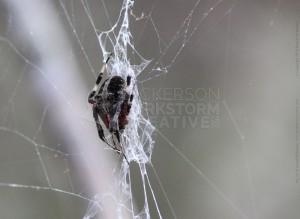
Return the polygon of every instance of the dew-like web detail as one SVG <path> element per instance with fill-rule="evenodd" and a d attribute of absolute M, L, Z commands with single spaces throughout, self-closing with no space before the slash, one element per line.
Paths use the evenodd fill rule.
<path fill-rule="evenodd" d="M 135 48 L 132 42 L 132 36 L 130 30 L 130 22 L 129 18 L 134 2 L 131 0 L 124 0 L 120 12 L 119 16 L 115 24 L 107 31 L 101 32 L 98 34 L 98 38 L 104 60 L 105 60 L 112 54 L 113 54 L 107 64 L 107 70 L 109 75 L 117 75 L 125 78 L 129 75 L 132 79 L 131 85 L 128 89 L 128 92 L 134 96 L 130 114 L 129 115 L 129 123 L 121 137 L 121 143 L 126 157 L 129 163 L 134 161 L 138 164 L 140 171 L 143 185 L 144 195 L 144 200 L 143 209 L 135 216 L 133 211 L 134 207 L 132 206 L 134 202 L 131 191 L 130 170 L 127 161 L 124 159 L 122 163 L 121 169 L 117 178 L 116 182 L 122 194 L 123 200 L 119 200 L 117 212 L 120 212 L 119 218 L 123 218 L 121 212 L 123 212 L 125 207 L 130 209 L 132 217 L 137 219 L 146 218 L 150 218 L 148 199 L 151 195 L 154 201 L 160 218 L 162 218 L 155 196 L 148 177 L 146 165 L 151 162 L 151 157 L 154 144 L 152 137 L 154 129 L 150 121 L 145 118 L 142 113 L 142 101 L 141 101 L 137 84 L 137 76 L 147 67 L 151 60 L 144 59 Z M 86 219 L 91 218 L 95 215 L 92 205 L 85 216 Z M 84 4 L 84 6 L 89 17 L 91 16 L 88 10 L 88 6 Z M 151 194 L 147 194 L 147 187 L 150 188 Z M 134 57 L 136 63 L 130 62 Z"/>
<path fill-rule="evenodd" d="M 4 111 L 4 121 L 0 127 L 2 134 L 12 135 L 30 144 L 42 170 L 46 185 L 29 185 L 16 182 L 0 182 L 0 186 L 15 189 L 22 189 L 39 191 L 50 191 L 80 199 L 87 203 L 88 207 L 84 215 L 79 216 L 85 219 L 98 218 L 103 210 L 103 203 L 108 199 L 114 200 L 118 218 L 149 219 L 153 213 L 160 218 L 165 218 L 160 208 L 160 203 L 157 199 L 151 182 L 156 180 L 160 187 L 166 200 L 172 216 L 177 219 L 176 213 L 160 179 L 151 161 L 154 145 L 153 133 L 157 132 L 169 147 L 177 153 L 200 177 L 204 178 L 207 184 L 243 218 L 248 218 L 237 205 L 228 198 L 197 166 L 165 136 L 159 130 L 154 127 L 142 108 L 143 104 L 139 92 L 145 82 L 169 72 L 188 43 L 195 34 L 201 25 L 225 0 L 212 1 L 211 5 L 205 11 L 196 22 L 192 19 L 199 15 L 198 11 L 201 5 L 201 0 L 195 2 L 187 15 L 179 26 L 172 38 L 165 42 L 160 35 L 159 30 L 152 16 L 152 11 L 140 17 L 133 14 L 135 0 L 123 0 L 117 19 L 111 17 L 104 1 L 100 1 L 104 9 L 110 27 L 107 31 L 97 27 L 90 8 L 88 0 L 81 0 L 79 4 L 83 9 L 99 43 L 99 60 L 102 55 L 104 62 L 112 52 L 113 55 L 107 65 L 107 70 L 110 75 L 118 75 L 126 78 L 129 74 L 132 78 L 132 82 L 128 90 L 134 97 L 128 123 L 122 137 L 122 146 L 128 162 L 137 164 L 140 173 L 143 192 L 143 208 L 136 213 L 135 201 L 132 192 L 132 187 L 130 167 L 124 158 L 121 162 L 121 166 L 115 167 L 113 189 L 117 188 L 118 191 L 109 191 L 103 194 L 85 194 L 73 188 L 72 179 L 68 180 L 71 190 L 62 189 L 53 183 L 48 172 L 48 168 L 41 151 L 46 151 L 54 156 L 66 161 L 66 175 L 70 174 L 67 162 L 78 156 L 84 156 L 84 154 L 73 154 L 51 145 L 39 143 L 37 139 L 38 134 L 43 131 L 43 125 L 49 106 L 45 106 L 35 133 L 31 137 L 19 131 L 17 126 L 6 125 L 9 113 L 13 113 L 15 100 L 20 84 L 26 75 L 22 72 L 29 68 L 41 75 L 49 84 L 67 103 L 72 109 L 72 98 L 60 90 L 58 86 L 46 76 L 45 71 L 37 64 L 33 62 L 10 40 L 4 36 L 0 37 L 1 46 L 10 48 L 24 63 L 23 70 L 14 86 L 8 102 L 8 107 Z M 152 27 L 158 42 L 159 52 L 158 57 L 144 57 L 135 46 L 135 40 L 131 32 L 131 24 L 132 20 L 142 20 Z M 97 71 L 90 60 L 88 51 L 84 47 L 84 43 L 76 29 L 73 15 L 62 0 L 58 2 L 82 53 L 83 58 L 87 64 L 93 77 L 97 77 Z M 84 115 L 77 115 L 93 124 L 91 109 Z M 233 2 L 227 9 L 222 18 L 229 15 L 237 2 Z M 148 168 L 153 168 L 155 177 L 151 179 L 148 174 Z M 149 200 L 153 200 L 155 212 L 150 212 Z M 177 49 L 170 51 L 176 43 L 180 45 Z M 167 56 L 167 62 L 162 61 Z M 5 80 L 2 74 L 0 80 Z M 143 79 L 138 78 L 143 75 Z M 192 25 L 193 21 L 197 24 Z M 73 7 L 73 0 L 71 6 Z"/>

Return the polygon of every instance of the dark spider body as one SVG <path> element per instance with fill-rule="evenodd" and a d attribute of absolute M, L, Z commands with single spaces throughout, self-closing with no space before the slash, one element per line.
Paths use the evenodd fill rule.
<path fill-rule="evenodd" d="M 100 139 L 119 153 L 121 153 L 125 156 L 122 148 L 120 142 L 120 136 L 128 123 L 128 116 L 130 111 L 133 98 L 133 95 L 128 93 L 126 88 L 130 86 L 131 81 L 131 77 L 127 75 L 126 81 L 120 76 L 112 76 L 104 78 L 103 76 L 109 57 L 99 74 L 96 83 L 93 89 L 89 95 L 88 101 L 93 107 L 93 116 L 96 123 L 97 128 Z M 109 144 L 106 138 L 99 118 L 100 118 L 105 127 L 112 135 L 112 139 L 113 145 Z M 113 139 L 116 137 L 117 142 Z"/>

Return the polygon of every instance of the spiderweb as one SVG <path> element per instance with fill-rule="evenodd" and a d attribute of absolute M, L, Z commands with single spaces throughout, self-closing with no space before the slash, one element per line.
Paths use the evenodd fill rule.
<path fill-rule="evenodd" d="M 17 3 L 5 2 L 6 9 L 3 15 L 5 21 L 1 36 L 1 54 L 7 54 L 2 60 L 3 71 L 0 76 L 0 84 L 6 84 L 1 108 L 2 118 L 0 129 L 3 147 L 12 147 L 11 151 L 3 148 L 3 152 L 8 158 L 2 168 L 13 165 L 18 171 L 18 176 L 1 174 L 0 187 L 10 187 L 14 192 L 17 188 L 27 192 L 24 197 L 35 197 L 41 201 L 50 198 L 61 201 L 61 208 L 56 206 L 51 208 L 59 209 L 66 218 L 88 218 L 104 217 L 105 203 L 111 202 L 117 218 L 177 218 L 178 211 L 174 208 L 165 188 L 152 162 L 152 156 L 154 145 L 153 132 L 165 142 L 160 147 L 167 145 L 193 170 L 200 176 L 218 196 L 227 203 L 240 218 L 248 218 L 246 214 L 211 180 L 177 147 L 157 128 L 152 124 L 140 93 L 147 82 L 160 78 L 171 70 L 187 45 L 201 28 L 208 32 L 217 24 L 230 15 L 237 2 L 224 0 L 210 1 L 187 1 L 186 14 L 175 22 L 176 30 L 171 36 L 162 37 L 155 20 L 154 13 L 160 2 L 154 2 L 146 9 L 139 9 L 141 1 L 123 0 L 116 11 L 109 9 L 111 2 L 82 0 L 78 1 L 65 1 L 61 0 L 54 4 L 58 12 L 55 19 L 61 19 L 65 24 L 66 32 L 69 28 L 72 47 L 77 48 L 66 52 L 70 54 L 63 62 L 73 61 L 79 56 L 79 63 L 90 72 L 79 73 L 87 78 L 89 89 L 93 86 L 98 70 L 102 63 L 98 60 L 106 60 L 110 52 L 114 54 L 108 65 L 108 73 L 124 76 L 131 75 L 133 79 L 130 91 L 135 97 L 133 102 L 128 124 L 122 137 L 124 151 L 130 165 L 125 160 L 119 159 L 111 170 L 112 180 L 105 193 L 97 194 L 91 192 L 87 183 L 81 178 L 76 160 L 80 157 L 86 158 L 85 152 L 73 151 L 68 148 L 73 144 L 62 133 L 66 129 L 70 129 L 70 125 L 63 123 L 58 125 L 59 119 L 53 119 L 53 111 L 57 110 L 55 105 L 47 104 L 45 90 L 56 93 L 69 108 L 76 111 L 76 98 L 72 92 L 64 89 L 65 84 L 58 82 L 48 69 L 43 69 L 36 47 L 48 47 L 41 44 L 33 45 L 24 43 L 21 31 L 25 31 L 34 43 L 39 34 L 26 28 L 16 17 Z M 84 105 L 84 110 L 74 114 L 78 117 L 76 124 L 82 128 L 93 127 L 94 131 L 89 137 L 97 138 L 90 106 Z M 153 35 L 149 42 L 156 43 L 155 49 L 148 47 L 152 52 L 142 51 L 136 46 L 145 35 L 144 31 L 148 25 Z M 205 28 L 205 23 L 216 10 L 221 10 L 221 16 L 217 17 L 217 22 Z M 15 70 L 18 74 L 11 76 L 12 67 L 8 62 L 15 58 L 19 64 Z M 87 47 L 85 42 L 91 39 L 96 42 L 97 49 Z M 62 218 L 48 209 L 45 218 Z M 24 202 L 19 193 L 13 202 L 21 206 Z M 114 152 L 106 150 L 104 155 L 116 159 Z M 22 165 L 31 171 L 24 170 L 24 174 L 20 174 Z M 30 150 L 21 148 L 25 145 L 33 146 Z M 38 204 L 36 208 L 47 208 Z M 88 89 L 82 98 L 86 99 Z M 13 28 L 14 24 L 23 28 Z M 40 115 L 38 119 L 34 119 L 34 115 Z M 32 89 L 32 80 L 36 81 Z M 39 218 L 31 215 L 27 218 Z M 26 112 L 23 117 L 19 112 Z M 51 69 L 55 72 L 61 69 Z M 78 83 L 69 80 L 68 83 Z M 37 104 L 38 99 L 44 99 Z M 162 191 L 158 196 L 156 191 Z M 64 127 L 57 130 L 57 126 Z M 132 177 L 140 179 L 134 181 Z M 33 110 L 32 105 L 37 106 Z M 160 203 L 164 203 L 162 208 Z"/>

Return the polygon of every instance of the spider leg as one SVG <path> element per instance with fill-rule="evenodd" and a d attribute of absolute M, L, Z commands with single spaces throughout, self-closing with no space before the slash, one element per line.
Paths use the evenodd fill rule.
<path fill-rule="evenodd" d="M 102 141 L 109 145 L 109 144 L 106 139 L 104 133 L 104 132 L 99 119 L 98 114 L 96 107 L 97 106 L 93 106 L 93 115 L 96 125 L 98 133 L 99 136 Z"/>
<path fill-rule="evenodd" d="M 93 109 L 93 115 L 96 125 L 100 139 L 104 142 L 111 148 L 115 151 L 120 154 L 125 158 L 129 165 L 129 163 L 122 149 L 122 147 L 120 141 L 120 134 L 118 130 L 112 132 L 112 139 L 114 146 L 108 143 L 107 139 L 105 137 L 103 129 L 100 122 L 96 106 L 94 104 Z M 116 142 L 114 138 L 114 136 L 116 138 Z"/>
<path fill-rule="evenodd" d="M 127 103 L 127 115 L 129 114 L 132 104 L 133 99 L 134 97 L 133 92 L 135 85 L 134 83 L 131 94 L 128 94 L 127 92 L 125 99 L 125 100 Z M 128 75 L 127 78 L 127 87 L 129 87 L 131 83 L 131 76 Z"/>
<path fill-rule="evenodd" d="M 120 144 L 120 134 L 118 130 L 116 130 L 115 133 L 114 133 L 117 139 L 119 144 Z"/>
<path fill-rule="evenodd" d="M 121 153 L 122 152 L 123 155 L 123 152 L 121 150 L 121 146 L 120 148 L 117 147 L 115 142 L 114 141 L 113 139 L 114 146 L 112 146 L 112 145 L 108 143 L 107 139 L 105 137 L 103 129 L 99 120 L 99 119 L 96 107 L 93 107 L 93 115 L 96 123 L 97 131 L 98 129 L 98 134 L 101 140 L 104 142 L 111 148 L 115 151 L 119 153 Z M 120 146 L 120 143 L 119 144 Z"/>
<path fill-rule="evenodd" d="M 127 78 L 127 86 L 130 86 L 131 80 L 131 76 L 128 75 Z"/>
<path fill-rule="evenodd" d="M 114 148 L 119 151 L 122 149 L 120 141 L 120 136 L 119 136 L 115 133 L 118 131 L 113 131 L 112 134 L 112 141 L 114 145 Z"/>
<path fill-rule="evenodd" d="M 116 137 L 117 141 L 117 143 L 114 139 L 114 138 L 112 138 L 113 140 L 113 142 L 115 146 L 115 150 L 121 155 L 122 155 L 128 164 L 129 166 L 129 162 L 125 154 L 124 149 L 121 144 L 121 142 L 119 130 L 115 130 L 112 134 L 113 134 L 113 137 L 115 137 Z"/>
<path fill-rule="evenodd" d="M 88 97 L 88 101 L 91 105 L 92 104 L 96 103 L 96 94 L 99 88 L 100 82 L 101 82 L 103 77 L 103 73 L 105 69 L 105 64 L 103 68 L 102 66 L 102 69 L 98 76 L 96 80 L 96 83 L 93 88 Z"/>
<path fill-rule="evenodd" d="M 103 65 L 98 76 L 97 77 L 96 82 L 93 88 L 88 97 L 88 101 L 91 105 L 92 104 L 96 103 L 96 94 L 99 89 L 101 82 L 103 78 L 104 73 L 106 69 L 106 65 L 110 59 L 112 55 L 112 52 L 108 57 L 106 61 Z"/>
<path fill-rule="evenodd" d="M 108 57 L 106 61 L 104 62 L 107 64 L 113 54 L 113 52 L 111 52 Z"/>
<path fill-rule="evenodd" d="M 122 150 L 122 154 L 126 161 L 129 166 L 129 162 L 124 152 Z"/>

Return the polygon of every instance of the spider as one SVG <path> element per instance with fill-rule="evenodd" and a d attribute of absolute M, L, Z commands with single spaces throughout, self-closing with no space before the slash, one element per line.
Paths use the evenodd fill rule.
<path fill-rule="evenodd" d="M 128 161 L 124 153 L 123 148 L 121 145 L 121 135 L 125 129 L 125 128 L 128 123 L 127 117 L 130 111 L 133 99 L 133 94 L 129 94 L 128 89 L 131 83 L 131 76 L 127 76 L 126 80 L 120 76 L 112 75 L 108 75 L 106 69 L 107 64 L 110 59 L 111 54 L 107 59 L 102 68 L 96 80 L 95 86 L 93 88 L 88 97 L 88 102 L 92 105 L 93 115 L 96 125 L 100 139 L 104 142 L 115 151 L 119 154 L 122 154 L 128 163 Z M 111 135 L 113 145 L 109 143 L 104 133 L 104 130 L 101 124 L 102 122 L 105 128 L 105 129 L 109 131 Z"/>

